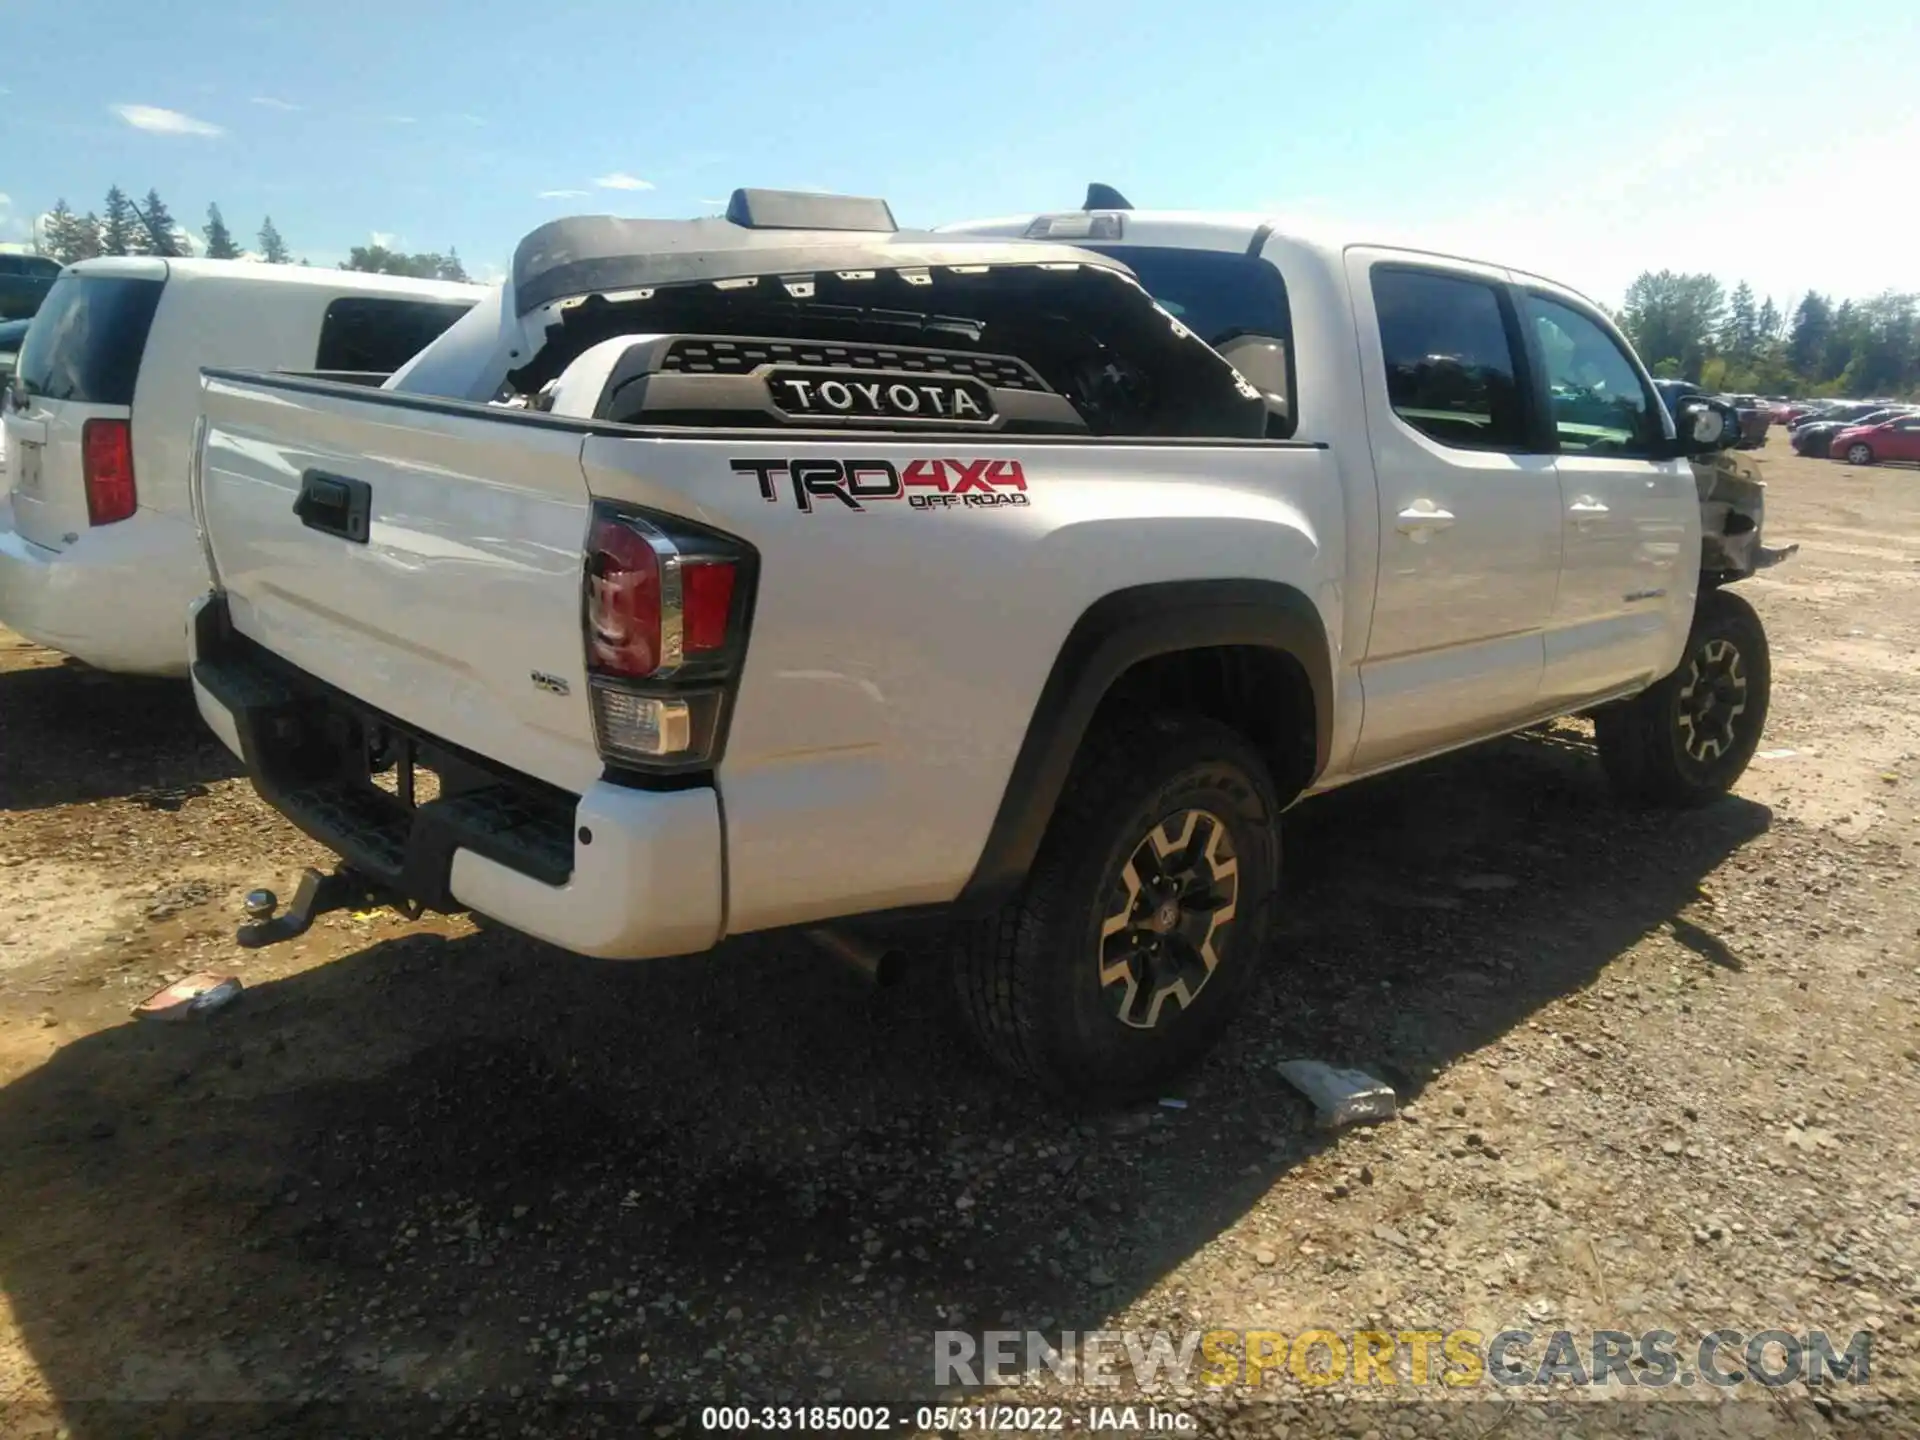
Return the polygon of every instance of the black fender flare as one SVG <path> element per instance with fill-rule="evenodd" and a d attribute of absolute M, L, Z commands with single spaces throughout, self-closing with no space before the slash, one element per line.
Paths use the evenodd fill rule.
<path fill-rule="evenodd" d="M 1247 646 L 1282 651 L 1302 666 L 1312 691 L 1315 732 L 1314 778 L 1326 768 L 1331 746 L 1334 693 L 1330 645 L 1320 614 L 1307 595 L 1289 584 L 1249 579 L 1162 582 L 1113 592 L 1092 604 L 1073 625 L 1041 691 L 981 855 L 958 900 L 963 906 L 984 907 L 1004 902 L 1024 880 L 1037 853 L 1083 739 L 1099 705 L 1122 675 L 1141 661 L 1184 651 L 1225 646 Z"/>

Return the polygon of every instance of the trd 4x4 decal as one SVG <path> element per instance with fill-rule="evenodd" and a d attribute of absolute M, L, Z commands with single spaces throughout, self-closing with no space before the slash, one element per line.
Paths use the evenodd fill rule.
<path fill-rule="evenodd" d="M 731 460 L 732 471 L 755 477 L 762 499 L 776 503 L 785 488 L 800 511 L 811 512 L 817 502 L 836 501 L 850 510 L 864 511 L 870 503 L 904 499 L 915 511 L 1028 505 L 1027 484 L 1019 459 L 915 459 L 902 470 L 886 460 L 793 459 L 789 460 Z"/>

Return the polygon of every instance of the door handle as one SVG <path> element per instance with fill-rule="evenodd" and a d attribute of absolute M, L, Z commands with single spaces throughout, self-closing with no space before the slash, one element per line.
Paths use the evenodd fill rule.
<path fill-rule="evenodd" d="M 368 543 L 370 529 L 371 489 L 368 482 L 309 470 L 303 475 L 301 489 L 292 507 L 306 528 L 361 544 Z"/>
<path fill-rule="evenodd" d="M 1569 504 L 1569 513 L 1576 517 L 1576 521 L 1583 521 L 1610 513 L 1610 507 L 1603 503 L 1584 496 Z"/>
<path fill-rule="evenodd" d="M 1449 528 L 1457 519 L 1453 513 L 1437 506 L 1431 500 L 1419 499 L 1397 515 L 1397 529 L 1415 543 L 1424 543 L 1434 532 Z"/>

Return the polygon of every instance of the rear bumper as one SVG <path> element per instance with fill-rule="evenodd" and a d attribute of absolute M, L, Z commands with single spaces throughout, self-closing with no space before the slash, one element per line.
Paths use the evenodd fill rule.
<path fill-rule="evenodd" d="M 658 793 L 598 781 L 577 797 L 422 735 L 288 665 L 230 629 L 222 599 L 208 596 L 194 608 L 192 678 L 198 707 L 212 728 L 245 763 L 257 792 L 294 824 L 384 887 L 434 910 L 469 909 L 576 953 L 611 958 L 646 958 L 706 950 L 723 931 L 722 834 L 717 796 L 705 787 Z M 414 758 L 440 779 L 439 795 L 411 806 L 375 782 L 369 751 Z"/>
<path fill-rule="evenodd" d="M 141 510 L 124 521 L 90 530 L 60 552 L 39 546 L 16 532 L 10 495 L 0 499 L 0 622 L 26 638 L 111 672 L 184 676 L 188 662 L 187 611 L 193 596 L 205 587 L 204 565 L 192 527 L 155 512 Z"/>

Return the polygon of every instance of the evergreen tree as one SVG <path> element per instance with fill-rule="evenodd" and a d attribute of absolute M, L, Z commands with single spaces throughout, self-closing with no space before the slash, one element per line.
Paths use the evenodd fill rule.
<path fill-rule="evenodd" d="M 1831 328 L 1817 366 L 1816 377 L 1822 381 L 1836 380 L 1844 376 L 1851 361 L 1861 326 L 1858 310 L 1853 301 L 1845 299 L 1833 312 Z"/>
<path fill-rule="evenodd" d="M 95 258 L 103 254 L 103 224 L 96 212 L 89 212 L 78 221 L 74 232 L 76 248 L 75 260 Z"/>
<path fill-rule="evenodd" d="M 224 221 L 217 203 L 210 203 L 207 212 L 207 223 L 203 230 L 206 243 L 206 257 L 212 259 L 230 260 L 239 258 L 241 253 Z"/>
<path fill-rule="evenodd" d="M 1759 336 L 1758 317 L 1751 288 L 1745 281 L 1741 281 L 1734 290 L 1729 301 L 1727 321 L 1721 339 L 1721 347 L 1735 360 L 1743 364 L 1751 361 L 1758 347 Z"/>
<path fill-rule="evenodd" d="M 146 252 L 155 256 L 174 257 L 189 253 L 175 232 L 177 227 L 165 203 L 155 189 L 150 188 L 143 207 L 135 207 L 146 233 Z"/>
<path fill-rule="evenodd" d="M 141 244 L 144 229 L 129 198 L 116 184 L 112 186 L 107 194 L 100 233 L 101 253 L 108 256 L 123 256 L 143 253 Z"/>
<path fill-rule="evenodd" d="M 1832 325 L 1831 303 L 1818 293 L 1809 291 L 1796 309 L 1787 344 L 1787 361 L 1796 373 L 1810 380 L 1819 378 L 1816 373 L 1824 353 Z"/>
<path fill-rule="evenodd" d="M 269 216 L 263 220 L 258 238 L 260 253 L 266 262 L 276 264 L 291 264 L 291 256 L 280 234 Z"/>
<path fill-rule="evenodd" d="M 1756 324 L 1760 346 L 1764 349 L 1769 349 L 1779 343 L 1783 326 L 1782 316 L 1769 295 L 1762 305 L 1756 318 Z"/>
<path fill-rule="evenodd" d="M 92 238 L 97 248 L 97 237 L 90 237 L 85 230 L 87 222 L 74 214 L 62 197 L 47 216 L 42 227 L 42 242 L 48 255 L 64 265 L 85 257 L 88 252 L 87 239 Z"/>
<path fill-rule="evenodd" d="M 446 255 L 441 261 L 437 269 L 438 278 L 449 281 L 460 282 L 469 282 L 469 277 L 458 256 L 456 248 L 450 247 Z"/>

